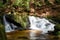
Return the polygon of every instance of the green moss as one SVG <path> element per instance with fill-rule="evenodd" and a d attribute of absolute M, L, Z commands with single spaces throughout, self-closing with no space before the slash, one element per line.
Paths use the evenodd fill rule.
<path fill-rule="evenodd" d="M 16 15 L 12 14 L 9 15 L 10 17 L 11 18 L 16 21 L 16 22 L 21 24 L 25 29 L 27 25 L 27 18 L 28 16 L 26 12 L 20 13 L 16 12 L 15 11 Z"/>

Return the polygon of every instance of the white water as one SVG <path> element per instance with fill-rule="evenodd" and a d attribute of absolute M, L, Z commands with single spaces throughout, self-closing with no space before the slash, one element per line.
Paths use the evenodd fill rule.
<path fill-rule="evenodd" d="M 50 22 L 48 22 L 50 21 L 44 18 L 42 18 L 31 16 L 29 16 L 30 25 L 30 29 L 34 30 L 38 30 L 42 31 L 42 34 L 48 33 L 48 31 L 54 31 L 54 28 L 55 24 L 54 24 Z M 14 31 L 14 27 L 15 28 L 17 27 L 13 24 L 8 22 L 7 21 L 5 18 L 6 15 L 4 15 L 3 18 L 5 26 L 5 31 L 8 32 Z M 12 25 L 13 29 L 11 28 L 10 23 Z"/>
<path fill-rule="evenodd" d="M 50 22 L 48 22 L 50 21 L 44 18 L 35 17 L 33 16 L 29 16 L 30 25 L 30 29 L 34 30 L 38 30 L 42 31 L 42 34 L 48 33 L 48 31 L 54 31 L 54 28 L 55 24 L 54 24 Z"/>
<path fill-rule="evenodd" d="M 39 39 L 43 40 L 47 39 L 47 35 L 49 35 L 45 33 L 48 33 L 48 31 L 54 31 L 54 26 L 56 25 L 50 22 L 48 22 L 50 21 L 44 18 L 42 18 L 31 16 L 29 16 L 30 25 L 30 29 L 33 31 L 30 31 L 30 39 L 34 39 L 34 40 L 39 38 Z M 36 32 L 37 34 L 37 30 L 40 35 L 40 37 L 37 37 L 37 36 Z M 41 32 L 42 30 L 42 34 Z"/>
<path fill-rule="evenodd" d="M 4 14 L 3 19 L 5 27 L 5 32 L 10 32 L 14 31 L 14 29 L 16 26 L 14 24 L 7 22 L 6 17 L 5 19 L 6 14 L 5 16 Z M 10 23 L 12 25 L 13 29 L 11 28 Z"/>
<path fill-rule="evenodd" d="M 44 40 L 44 39 L 46 39 L 46 34 L 45 33 L 48 33 L 48 31 L 54 31 L 54 26 L 56 25 L 48 21 L 50 21 L 44 18 L 39 18 L 39 17 L 29 16 L 29 21 L 30 21 L 30 29 L 32 29 L 33 31 L 30 31 L 30 39 L 36 40 L 35 39 L 38 39 L 39 38 L 40 39 L 40 38 Z M 5 18 L 6 15 L 3 16 L 4 24 L 5 24 L 5 30 L 6 32 L 11 32 L 15 30 L 11 28 L 10 24 L 12 25 L 13 28 L 17 27 L 14 24 L 11 24 L 11 23 L 7 22 L 7 20 Z M 35 30 L 39 30 L 39 31 L 42 31 L 42 33 L 41 34 L 44 34 L 44 35 L 41 35 L 41 37 L 35 37 L 36 36 L 36 31 Z M 45 36 L 44 35 L 45 35 Z"/>

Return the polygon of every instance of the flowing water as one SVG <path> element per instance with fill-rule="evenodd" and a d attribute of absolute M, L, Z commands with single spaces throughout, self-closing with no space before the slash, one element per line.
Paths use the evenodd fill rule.
<path fill-rule="evenodd" d="M 35 34 L 37 35 L 33 36 L 30 36 L 30 31 L 31 31 L 33 30 L 24 30 L 22 31 L 16 31 L 8 33 L 6 33 L 7 37 L 8 40 L 60 40 L 60 38 L 56 36 L 52 35 L 43 34 L 45 35 L 43 35 L 37 32 Z M 31 32 L 33 33 L 35 32 Z M 31 37 L 32 37 L 32 38 L 31 39 Z"/>
<path fill-rule="evenodd" d="M 54 26 L 56 25 L 50 22 L 50 21 L 45 18 L 41 18 L 33 16 L 29 16 L 30 25 L 30 29 L 35 30 L 41 30 L 42 32 L 42 34 L 48 33 L 48 31 L 54 31 Z"/>
<path fill-rule="evenodd" d="M 18 31 L 11 28 L 10 23 L 6 21 L 6 19 L 5 19 L 5 15 L 3 16 L 4 24 L 5 24 L 5 31 L 6 31 L 7 40 L 60 40 L 60 38 L 59 38 L 53 35 L 45 34 L 45 31 L 44 31 L 45 29 L 43 28 L 42 30 L 43 30 L 43 33 L 41 33 L 41 31 L 37 31 L 37 30 L 22 30 L 22 31 Z M 12 24 L 12 27 L 15 27 L 15 25 Z M 50 27 L 48 29 L 52 30 Z M 47 29 L 46 31 L 48 31 Z M 35 19 L 34 20 L 35 20 Z M 42 22 L 43 22 L 43 21 Z M 39 23 L 40 24 L 40 23 Z M 52 26 L 52 25 L 51 25 Z M 32 28 L 33 29 L 33 28 Z M 41 29 L 41 28 L 40 28 Z M 44 29 L 44 30 L 43 29 Z"/>
<path fill-rule="evenodd" d="M 3 19 L 5 27 L 5 32 L 11 32 L 13 31 L 18 27 L 12 23 L 8 22 L 6 18 L 6 14 L 5 16 L 4 14 Z M 8 20 L 9 20 L 9 19 L 8 18 Z"/>

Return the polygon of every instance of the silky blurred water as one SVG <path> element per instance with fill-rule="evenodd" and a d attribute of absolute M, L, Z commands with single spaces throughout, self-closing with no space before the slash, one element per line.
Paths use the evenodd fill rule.
<path fill-rule="evenodd" d="M 30 35 L 30 30 L 24 30 L 22 31 L 18 31 L 7 33 L 6 32 L 7 38 L 9 40 L 60 40 L 60 37 L 54 35 L 46 34 L 35 33 L 37 35 L 31 36 Z M 35 32 L 31 32 L 33 33 Z"/>
<path fill-rule="evenodd" d="M 60 40 L 60 38 L 53 35 L 45 34 L 48 33 L 48 30 L 45 31 L 45 29 L 44 28 L 45 26 L 43 27 L 42 31 L 43 30 L 43 33 L 40 32 L 35 30 L 23 30 L 23 31 L 15 31 L 14 29 L 12 29 L 8 22 L 6 21 L 5 16 L 3 18 L 4 19 L 4 23 L 5 23 L 5 31 L 6 31 L 7 40 Z M 50 27 L 46 29 L 53 30 L 54 29 L 54 27 Z M 43 21 L 41 19 L 42 23 L 44 23 L 44 18 Z M 34 27 L 31 26 L 32 27 L 32 29 L 35 28 L 35 26 Z M 11 26 L 16 27 L 14 25 Z M 39 24 L 41 24 L 40 22 Z M 36 27 L 38 29 L 38 27 Z M 40 30 L 41 28 L 39 28 Z M 39 21 L 40 19 L 38 21 Z M 7 33 L 7 32 L 9 32 Z M 32 21 L 32 20 L 31 21 Z M 47 20 L 48 21 L 48 20 Z M 52 25 L 51 25 L 52 26 Z M 54 25 L 53 26 L 54 26 Z M 42 27 L 42 26 L 41 26 Z M 46 32 L 47 31 L 47 32 Z M 45 32 L 46 32 L 46 33 Z"/>

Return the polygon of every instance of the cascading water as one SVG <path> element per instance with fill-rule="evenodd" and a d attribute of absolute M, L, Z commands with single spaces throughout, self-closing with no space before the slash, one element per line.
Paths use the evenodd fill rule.
<path fill-rule="evenodd" d="M 17 27 L 13 24 L 11 23 L 10 23 L 7 21 L 5 16 L 7 15 L 4 15 L 3 18 L 4 23 L 5 27 L 5 32 L 11 32 L 15 30 L 13 29 Z"/>
<path fill-rule="evenodd" d="M 47 33 L 49 32 L 47 31 L 54 31 L 54 26 L 56 25 L 50 22 L 48 22 L 50 21 L 44 18 L 42 18 L 31 16 L 29 16 L 30 25 L 30 29 L 37 30 L 43 31 L 42 32 L 42 34 Z"/>
<path fill-rule="evenodd" d="M 30 31 L 30 39 L 36 39 L 37 38 L 38 40 L 38 37 L 36 37 L 36 31 L 33 30 L 35 30 L 40 31 L 40 35 L 41 34 L 39 40 L 41 37 L 41 40 L 43 39 L 47 39 L 47 35 L 49 34 L 45 34 L 49 32 L 47 31 L 54 31 L 54 26 L 56 25 L 50 22 L 48 22 L 50 21 L 44 18 L 42 18 L 31 16 L 29 16 L 30 25 L 30 29 L 34 31 Z M 42 31 L 43 32 L 41 32 L 41 31 Z"/>

